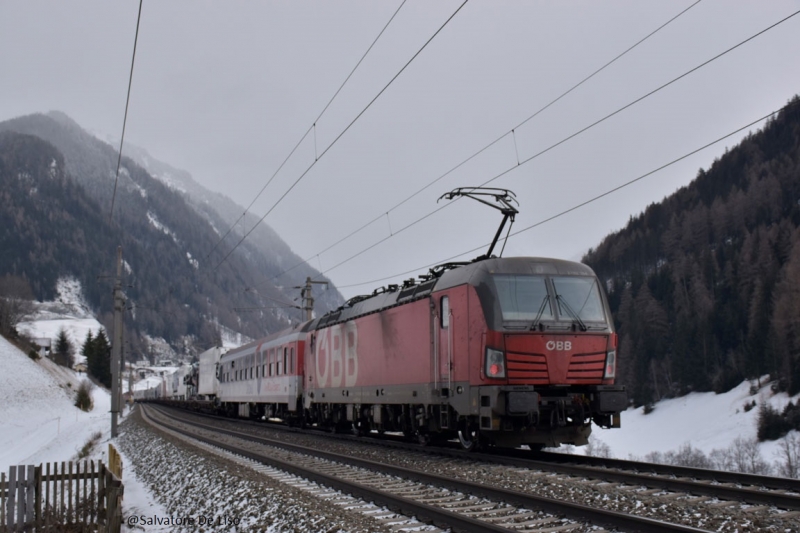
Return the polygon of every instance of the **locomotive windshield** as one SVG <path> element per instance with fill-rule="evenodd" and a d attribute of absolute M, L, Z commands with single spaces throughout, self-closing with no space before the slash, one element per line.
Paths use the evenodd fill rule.
<path fill-rule="evenodd" d="M 576 320 L 581 326 L 585 322 L 605 322 L 606 320 L 602 298 L 595 278 L 584 276 L 572 276 L 550 277 L 552 295 L 548 291 L 547 276 L 494 274 L 493 279 L 504 321 L 546 321 L 555 319 L 552 305 L 556 306 L 556 311 L 560 320 Z"/>
<path fill-rule="evenodd" d="M 552 319 L 552 315 L 545 278 L 541 276 L 515 275 L 497 275 L 493 276 L 504 321 L 517 320 L 534 321 L 541 310 L 540 319 L 548 320 Z"/>
<path fill-rule="evenodd" d="M 552 277 L 552 282 L 557 298 L 559 315 L 563 317 L 572 317 L 585 322 L 605 322 L 605 314 L 596 279 L 587 277 Z"/>

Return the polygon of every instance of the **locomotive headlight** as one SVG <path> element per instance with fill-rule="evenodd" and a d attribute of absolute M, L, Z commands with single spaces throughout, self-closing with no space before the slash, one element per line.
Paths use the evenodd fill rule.
<path fill-rule="evenodd" d="M 611 350 L 607 352 L 606 365 L 605 363 L 604 377 L 605 379 L 614 378 L 616 369 L 616 350 Z"/>
<path fill-rule="evenodd" d="M 504 352 L 490 348 L 486 348 L 485 367 L 485 374 L 488 378 L 497 379 L 501 379 L 506 377 L 506 370 Z"/>

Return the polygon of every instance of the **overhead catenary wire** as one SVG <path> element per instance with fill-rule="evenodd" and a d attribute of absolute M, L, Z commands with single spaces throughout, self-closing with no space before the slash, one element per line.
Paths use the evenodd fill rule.
<path fill-rule="evenodd" d="M 776 22 L 729 48 L 632 101 L 551 145 L 523 160 L 519 164 L 515 163 L 500 173 L 477 186 L 482 187 L 504 176 L 514 170 L 549 152 L 555 148 L 573 139 L 655 94 L 713 62 L 799 14 L 799 10 Z M 396 232 L 394 235 L 385 237 L 335 265 L 320 273 L 322 275 L 349 262 L 405 230 L 411 227 L 453 204 L 449 203 L 442 206 L 417 219 Z"/>
<path fill-rule="evenodd" d="M 507 238 L 511 238 L 559 218 L 588 205 L 655 174 L 694 155 L 731 137 L 773 117 L 782 111 L 796 105 L 800 105 L 800 101 L 794 101 L 724 135 L 637 177 L 562 211 L 509 234 Z M 420 272 L 437 265 L 449 262 L 484 249 L 490 243 L 485 243 L 476 247 L 426 265 L 389 276 L 359 283 L 338 286 L 342 289 L 375 284 L 384 281 L 396 279 L 409 274 Z"/>
<path fill-rule="evenodd" d="M 206 260 L 217 248 L 245 216 L 300 146 L 312 130 L 314 134 L 314 144 L 315 162 L 319 159 L 317 152 L 317 141 L 316 128 L 317 124 L 361 64 L 392 22 L 406 2 L 408 0 L 403 0 L 399 7 L 397 8 L 356 64 L 313 122 L 270 178 L 256 195 L 242 214 L 237 220 L 219 240 L 206 257 Z"/>
<path fill-rule="evenodd" d="M 113 217 L 113 213 L 121 163 L 122 152 L 126 127 L 133 76 L 134 72 L 135 61 L 138 38 L 143 0 L 140 0 L 138 11 L 133 50 L 129 78 L 124 116 L 117 163 L 116 168 L 114 187 L 112 195 L 111 207 L 109 213 L 109 218 Z"/>
<path fill-rule="evenodd" d="M 664 89 L 724 56 L 781 24 L 800 14 L 800 9 L 749 37 L 678 76 L 612 112 L 583 128 L 555 143 L 525 159 L 518 165 L 513 166 L 479 185 L 484 186 L 496 180 L 520 166 L 533 160 L 590 129 L 600 124 L 658 92 Z"/>
<path fill-rule="evenodd" d="M 397 209 L 487 150 L 510 135 L 514 135 L 514 144 L 517 155 L 517 161 L 519 166 L 519 156 L 517 148 L 515 130 L 524 125 L 607 68 L 670 24 L 701 2 L 703 0 L 697 0 L 675 15 L 609 61 L 575 84 L 512 128 L 435 179 L 413 193 L 386 211 L 367 222 L 322 250 L 273 277 L 263 284 L 271 282 L 300 266 L 309 262 L 312 258 L 328 251 L 362 231 L 379 220 L 385 215 Z"/>
<path fill-rule="evenodd" d="M 295 181 L 289 188 L 239 241 L 225 256 L 215 269 L 219 268 L 238 247 L 283 200 L 317 163 L 359 119 L 372 105 L 405 70 L 433 40 L 466 4 L 469 0 L 465 0 L 408 61 L 403 66 L 351 122 L 347 125 L 323 151 L 319 156 Z"/>
<path fill-rule="evenodd" d="M 262 310 L 277 309 L 287 309 L 291 308 L 296 309 L 302 309 L 301 307 L 294 305 L 290 306 L 277 306 L 255 307 L 237 307 L 231 308 L 233 311 L 242 312 L 258 311 Z"/>
<path fill-rule="evenodd" d="M 291 306 L 289 307 L 295 306 L 295 304 L 268 296 L 264 295 L 259 295 L 262 297 L 277 303 L 282 304 L 285 306 Z M 246 289 L 242 292 L 256 292 L 252 289 Z"/>

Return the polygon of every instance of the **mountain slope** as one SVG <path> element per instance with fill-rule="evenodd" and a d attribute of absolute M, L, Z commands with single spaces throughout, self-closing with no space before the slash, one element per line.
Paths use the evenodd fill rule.
<path fill-rule="evenodd" d="M 305 281 L 306 277 L 316 278 L 319 274 L 317 270 L 302 261 L 268 224 L 259 222 L 259 218 L 248 212 L 243 218 L 244 208 L 222 194 L 210 191 L 196 182 L 188 172 L 173 167 L 152 157 L 145 149 L 127 143 L 122 153 L 135 161 L 155 178 L 174 190 L 180 191 L 195 211 L 206 219 L 214 227 L 221 238 L 232 227 L 236 227 L 225 239 L 219 249 L 227 250 L 240 240 L 244 233 L 243 228 L 251 229 L 258 224 L 241 246 L 257 254 L 263 255 L 267 262 L 259 267 L 265 274 L 265 280 L 277 276 L 275 282 L 287 286 L 296 286 Z M 338 307 L 343 302 L 337 290 L 323 291 L 315 297 L 318 310 L 325 311 Z"/>
<path fill-rule="evenodd" d="M 81 281 L 90 304 L 96 309 L 102 322 L 109 324 L 111 281 L 97 282 L 98 276 L 113 274 L 116 245 L 122 244 L 129 304 L 128 331 L 167 339 L 175 346 L 183 346 L 185 338 L 193 338 L 202 345 L 215 342 L 221 325 L 255 338 L 285 326 L 292 316 L 299 318 L 299 311 L 276 304 L 275 300 L 291 304 L 297 293 L 292 289 L 283 289 L 264 281 L 281 273 L 281 264 L 301 262 L 283 242 L 277 252 L 247 243 L 216 269 L 221 257 L 208 254 L 219 239 L 218 226 L 225 222 L 221 215 L 213 222 L 214 209 L 203 215 L 186 194 L 153 177 L 139 165 L 124 156 L 116 196 L 113 221 L 109 219 L 116 156 L 112 148 L 87 133 L 64 115 L 32 115 L 0 123 L 0 155 L 3 192 L 1 215 L 7 223 L 0 227 L 0 243 L 7 252 L 0 261 L 0 272 L 27 276 L 39 300 L 53 299 L 57 278 L 71 275 Z M 317 275 L 308 266 L 287 275 L 288 287 L 299 284 L 302 275 Z M 335 290 L 319 303 L 318 313 L 337 305 L 342 299 Z M 258 292 L 245 289 L 260 283 Z"/>
<path fill-rule="evenodd" d="M 800 100 L 796 96 L 789 106 L 763 128 L 720 157 L 708 170 L 701 170 L 693 182 L 631 220 L 625 228 L 609 236 L 583 258 L 605 282 L 619 331 L 621 376 L 637 405 L 692 391 L 726 391 L 743 380 L 769 374 L 780 379 L 776 386 L 793 394 L 800 391 L 800 169 Z"/>

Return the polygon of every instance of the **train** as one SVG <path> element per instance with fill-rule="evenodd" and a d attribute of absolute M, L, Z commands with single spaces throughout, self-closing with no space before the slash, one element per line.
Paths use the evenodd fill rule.
<path fill-rule="evenodd" d="M 219 350 L 201 358 L 191 385 L 185 402 L 234 417 L 283 421 L 291 425 L 320 427 L 333 432 L 351 431 L 357 434 L 399 432 L 423 444 L 456 439 L 465 450 L 526 445 L 533 450 L 565 444 L 586 445 L 593 423 L 603 428 L 620 427 L 620 413 L 629 406 L 625 388 L 616 384 L 618 339 L 603 288 L 591 268 L 578 262 L 538 257 L 487 257 L 471 262 L 440 265 L 419 278 L 380 288 L 368 295 L 355 297 L 334 311 L 221 354 Z"/>

